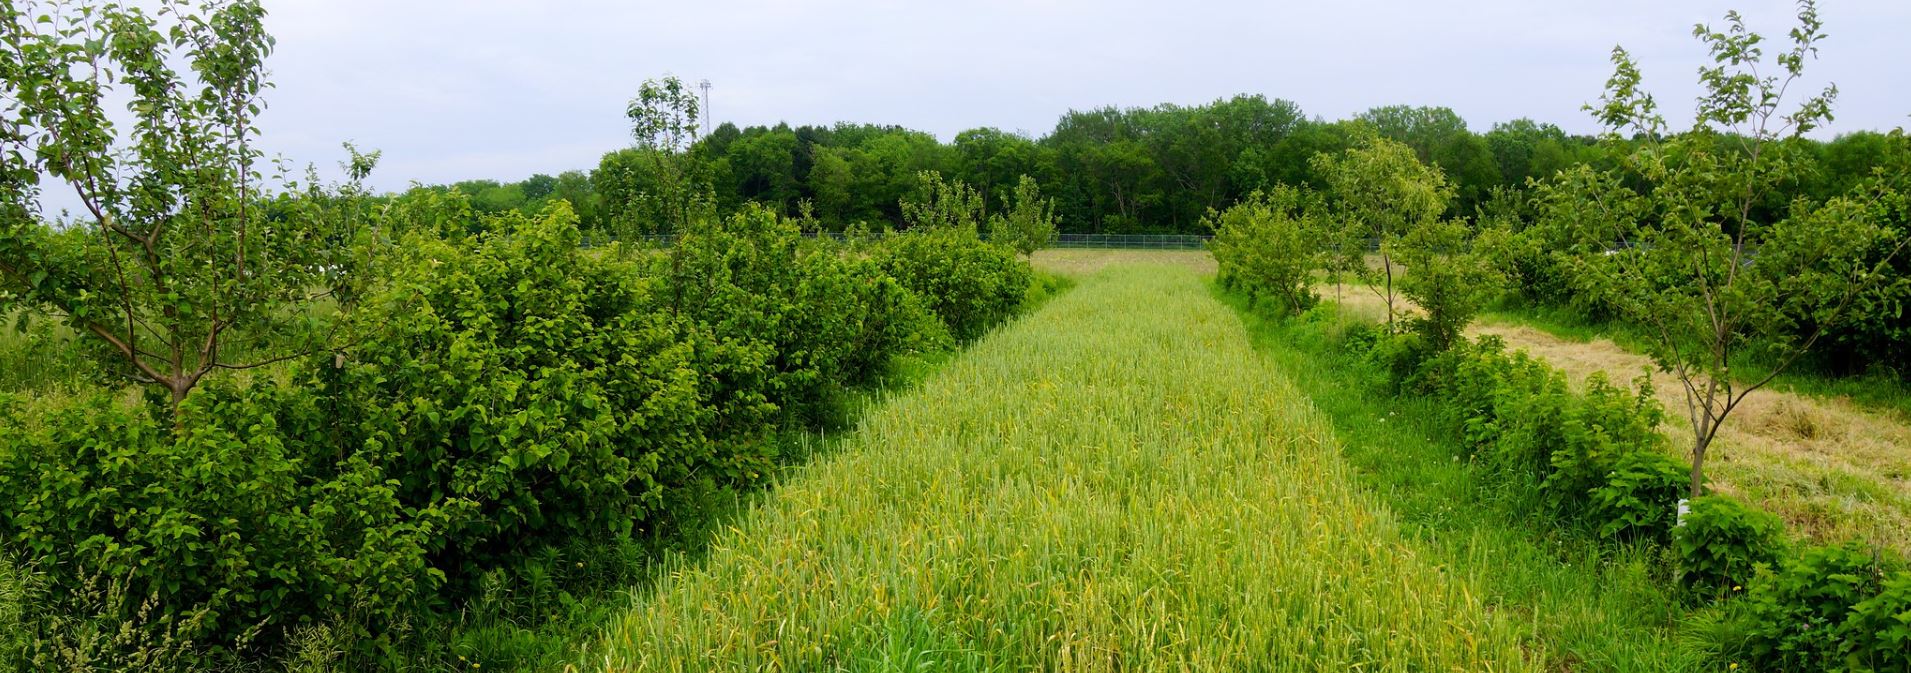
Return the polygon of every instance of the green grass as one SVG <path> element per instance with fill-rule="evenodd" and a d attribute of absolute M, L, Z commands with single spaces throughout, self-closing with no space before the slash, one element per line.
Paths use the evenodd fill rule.
<path fill-rule="evenodd" d="M 1463 575 L 1390 512 L 1344 459 L 1332 425 L 1282 373 L 1253 351 L 1240 321 L 1186 268 L 1133 267 L 1108 270 L 975 346 L 917 389 L 874 409 L 836 452 L 801 472 L 715 540 L 704 557 L 673 563 L 581 661 L 614 670 L 1437 670 L 1539 670 L 1551 657 L 1531 646 L 1529 616 L 1488 603 L 1475 578 Z"/>
<path fill-rule="evenodd" d="M 1480 589 L 1483 600 L 1519 616 L 1533 642 L 1564 668 L 1586 671 L 1709 671 L 1697 634 L 1682 626 L 1691 617 L 1672 587 L 1662 549 L 1600 541 L 1587 530 L 1549 518 L 1533 483 L 1496 483 L 1463 459 L 1462 443 L 1434 400 L 1397 397 L 1382 388 L 1382 374 L 1341 353 L 1336 335 L 1340 322 L 1329 303 L 1304 319 L 1276 320 L 1217 290 L 1217 295 L 1241 313 L 1257 349 L 1280 369 L 1309 372 L 1294 380 L 1333 424 L 1347 459 L 1357 468 L 1358 481 L 1383 499 L 1402 521 L 1407 535 L 1430 550 L 1427 556 Z"/>
<path fill-rule="evenodd" d="M 1911 381 L 1891 372 L 1877 371 L 1851 376 L 1836 376 L 1815 371 L 1801 361 L 1775 378 L 1771 384 L 1772 388 L 1806 396 L 1845 398 L 1863 407 L 1892 413 L 1903 419 L 1911 419 Z M 1601 338 L 1609 339 L 1626 349 L 1638 353 L 1646 353 L 1648 338 L 1626 325 L 1608 321 L 1591 321 L 1569 309 L 1541 306 L 1505 304 L 1483 315 L 1484 320 L 1528 325 L 1567 340 L 1586 342 Z M 1756 381 L 1769 374 L 1775 363 L 1750 355 L 1733 359 L 1732 368 L 1740 381 Z"/>
<path fill-rule="evenodd" d="M 49 394 L 70 393 L 84 386 L 89 365 L 76 347 L 73 329 L 50 319 L 36 316 L 22 317 L 20 310 L 8 313 L 0 313 L 0 393 L 22 393 Z"/>

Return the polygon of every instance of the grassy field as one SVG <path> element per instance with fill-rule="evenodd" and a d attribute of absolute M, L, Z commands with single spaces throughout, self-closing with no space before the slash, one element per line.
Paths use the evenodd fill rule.
<path fill-rule="evenodd" d="M 25 318 L 17 311 L 0 314 L 0 393 L 21 393 L 52 394 L 70 391 L 78 387 L 85 368 L 83 357 L 74 347 L 74 334 L 71 328 L 47 318 L 34 316 Z"/>
<path fill-rule="evenodd" d="M 915 390 L 872 411 L 837 453 L 802 471 L 715 540 L 702 559 L 675 564 L 595 646 L 586 663 L 609 670 L 1376 670 L 1544 670 L 1551 656 L 1533 643 L 1529 616 L 1489 604 L 1475 578 L 1456 573 L 1401 523 L 1344 458 L 1333 426 L 1288 379 L 1253 350 L 1239 318 L 1210 295 L 1200 275 L 1184 267 L 1123 265 L 1089 277 L 1043 310 L 985 339 Z"/>
<path fill-rule="evenodd" d="M 1540 523 L 1547 506 L 1537 498 L 1536 483 L 1510 483 L 1482 476 L 1471 462 L 1457 459 L 1466 449 L 1436 400 L 1395 396 L 1331 338 L 1333 317 L 1327 328 L 1268 318 L 1234 296 L 1220 295 L 1241 313 L 1257 350 L 1282 370 L 1308 372 L 1292 380 L 1332 422 L 1347 460 L 1356 467 L 1359 481 L 1384 500 L 1409 534 L 1429 549 L 1429 557 L 1476 585 L 1487 603 L 1517 615 L 1528 626 L 1533 646 L 1546 651 L 1555 669 L 1583 671 L 1704 671 L 1709 660 L 1700 629 L 1684 628 L 1693 617 L 1676 593 L 1663 589 L 1673 581 L 1662 576 L 1668 563 L 1653 546 L 1609 543 L 1590 531 Z"/>
<path fill-rule="evenodd" d="M 1884 371 L 1848 376 L 1832 376 L 1804 367 L 1795 367 L 1782 373 L 1770 384 L 1773 389 L 1808 397 L 1836 400 L 1870 412 L 1889 416 L 1901 422 L 1911 423 L 1911 383 Z M 1554 337 L 1578 343 L 1608 343 L 1628 351 L 1643 352 L 1645 338 L 1617 324 L 1589 322 L 1567 310 L 1538 307 L 1506 306 L 1482 315 L 1482 323 L 1524 326 L 1540 330 Z M 1761 378 L 1770 372 L 1770 363 L 1758 361 L 1755 350 L 1752 354 L 1736 358 L 1732 365 L 1732 369 L 1747 380 Z M 1910 363 L 1877 363 L 1905 368 Z"/>
<path fill-rule="evenodd" d="M 1081 278 L 1111 266 L 1140 264 L 1169 265 L 1186 268 L 1200 273 L 1211 274 L 1217 269 L 1213 256 L 1204 250 L 1135 250 L 1113 249 L 1067 249 L 1052 248 L 1036 251 L 1030 261 L 1037 268 L 1052 273 Z"/>
<path fill-rule="evenodd" d="M 1911 557 L 1911 418 L 1892 408 L 1832 393 L 1828 386 L 1775 386 L 1753 392 L 1721 430 L 1707 470 L 1711 486 L 1780 516 L 1798 533 L 1818 542 L 1858 540 L 1890 548 Z M 1627 348 L 1624 342 L 1580 332 L 1554 333 L 1546 323 L 1530 323 L 1514 315 L 1495 313 L 1469 327 L 1471 336 L 1493 335 L 1565 372 L 1577 384 L 1598 371 L 1614 381 L 1628 382 L 1649 371 L 1656 395 L 1670 412 L 1663 429 L 1676 449 L 1689 449 L 1691 440 L 1682 388 L 1674 376 L 1656 370 L 1649 358 Z M 1386 305 L 1371 292 L 1358 287 L 1341 298 L 1348 315 L 1359 319 L 1384 320 Z"/>

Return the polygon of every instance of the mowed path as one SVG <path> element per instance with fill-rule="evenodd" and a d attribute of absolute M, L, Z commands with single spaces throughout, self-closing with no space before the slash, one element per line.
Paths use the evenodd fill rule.
<path fill-rule="evenodd" d="M 1198 272 L 1184 267 L 1118 265 L 1091 276 L 1037 312 L 986 338 L 925 383 L 873 409 L 839 450 L 798 474 L 716 540 L 705 558 L 672 571 L 643 593 L 595 647 L 590 663 L 612 670 L 663 670 L 1450 671 L 1538 670 L 1546 664 L 1519 646 L 1521 627 L 1484 605 L 1466 583 L 1443 572 L 1375 499 L 1355 486 L 1326 420 L 1251 348 L 1237 317 L 1213 299 Z"/>
<path fill-rule="evenodd" d="M 1845 400 L 1802 395 L 1767 387 L 1752 393 L 1719 432 L 1718 443 L 1708 457 L 1708 472 L 1716 489 L 1739 496 L 1779 516 L 1810 538 L 1822 541 L 1863 540 L 1911 555 L 1911 424 L 1891 413 L 1862 408 Z M 1576 385 L 1598 372 L 1615 382 L 1627 383 L 1648 372 L 1655 392 L 1670 413 L 1664 430 L 1677 449 L 1688 449 L 1691 439 L 1683 388 L 1675 376 L 1658 371 L 1648 357 L 1627 350 L 1610 340 L 1574 341 L 1519 323 L 1482 321 L 1469 328 L 1469 334 L 1498 336 L 1513 350 L 1523 350 L 1564 371 Z M 1376 320 L 1385 320 L 1385 303 L 1367 288 L 1348 288 L 1340 301 L 1354 313 Z"/>

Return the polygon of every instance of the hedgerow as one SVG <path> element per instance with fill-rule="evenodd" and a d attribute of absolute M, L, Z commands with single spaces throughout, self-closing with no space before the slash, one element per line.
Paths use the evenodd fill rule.
<path fill-rule="evenodd" d="M 719 341 L 766 345 L 770 356 L 765 398 L 794 419 L 816 422 L 832 417 L 845 387 L 873 381 L 885 359 L 893 354 L 941 348 L 946 340 L 945 329 L 919 297 L 871 261 L 851 255 L 826 242 L 805 242 L 797 225 L 765 209 L 752 206 L 723 221 L 693 225 L 667 254 L 654 259 L 655 275 L 667 279 L 662 293 L 673 311 L 709 326 Z M 991 277 L 951 278 L 939 289 L 953 293 Z M 983 328 L 1002 318 L 992 315 Z"/>
<path fill-rule="evenodd" d="M 870 254 L 878 267 L 925 301 L 925 306 L 943 321 L 952 337 L 961 342 L 970 342 L 1012 315 L 1021 307 L 1033 277 L 1028 265 L 1009 248 L 983 240 L 973 226 L 922 226 L 888 237 L 875 246 Z"/>
<path fill-rule="evenodd" d="M 763 210 L 697 226 L 674 251 L 629 255 L 580 250 L 575 218 L 561 202 L 536 216 L 508 213 L 467 223 L 457 195 L 422 193 L 400 198 L 386 231 L 393 241 L 369 266 L 378 276 L 354 304 L 348 346 L 245 379 L 219 379 L 188 396 L 178 412 L 103 392 L 82 395 L 24 423 L 0 424 L 0 534 L 22 572 L 38 572 L 42 594 L 17 622 L 46 636 L 8 640 L 11 655 L 87 651 L 79 660 L 159 663 L 141 649 L 161 641 L 176 668 L 200 668 L 285 651 L 302 628 L 323 627 L 352 649 L 351 662 L 393 661 L 405 638 L 501 576 L 544 575 L 558 550 L 633 538 L 711 507 L 715 497 L 764 481 L 781 458 L 774 435 L 785 425 L 818 422 L 849 388 L 878 381 L 897 355 L 948 346 L 948 331 L 930 307 L 942 301 L 971 336 L 1006 318 L 1029 290 L 1026 264 L 990 245 L 923 236 L 889 257 L 805 242 L 793 225 Z M 86 641 L 84 649 L 59 644 L 76 609 L 102 629 L 144 636 Z M 930 266 L 947 272 L 926 288 L 962 299 L 920 295 L 887 271 L 892 267 L 925 273 Z M 940 266 L 929 256 L 946 252 L 962 261 Z M 0 398 L 0 410 L 13 417 L 21 405 Z"/>

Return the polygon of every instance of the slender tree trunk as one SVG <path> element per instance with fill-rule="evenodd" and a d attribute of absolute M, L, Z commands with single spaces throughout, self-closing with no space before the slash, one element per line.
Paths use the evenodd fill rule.
<path fill-rule="evenodd" d="M 1390 257 L 1383 252 L 1383 265 L 1385 269 L 1387 295 L 1386 300 L 1388 312 L 1388 321 L 1389 331 L 1391 331 L 1394 325 L 1395 312 L 1394 305 L 1394 295 L 1392 287 L 1393 281 L 1393 275 Z"/>
<path fill-rule="evenodd" d="M 1708 398 L 1696 418 L 1695 437 L 1690 478 L 1689 497 L 1694 498 L 1700 497 L 1704 492 L 1704 464 L 1711 443 L 1715 440 L 1718 428 L 1730 410 L 1729 406 L 1717 412 L 1712 408 L 1708 391 Z"/>
<path fill-rule="evenodd" d="M 1704 474 L 1703 469 L 1704 461 L 1712 438 L 1707 434 L 1702 434 L 1695 441 L 1692 457 L 1690 476 L 1689 498 L 1697 498 L 1703 495 Z"/>

